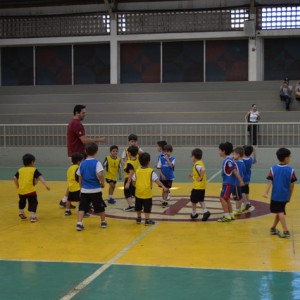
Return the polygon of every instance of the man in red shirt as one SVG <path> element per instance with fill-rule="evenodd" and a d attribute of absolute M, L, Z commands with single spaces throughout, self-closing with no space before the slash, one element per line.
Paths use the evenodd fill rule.
<path fill-rule="evenodd" d="M 85 135 L 85 131 L 84 127 L 81 122 L 84 120 L 86 113 L 86 106 L 82 105 L 75 105 L 73 112 L 73 117 L 70 121 L 68 125 L 67 132 L 67 147 L 68 157 L 71 158 L 72 154 L 76 153 L 76 152 L 80 153 L 85 154 L 85 144 L 92 142 L 97 143 L 103 143 L 107 140 L 103 137 L 97 138 L 90 138 Z M 67 190 L 65 195 L 63 199 L 61 200 L 59 204 L 61 207 L 65 207 L 68 196 L 69 191 Z"/>

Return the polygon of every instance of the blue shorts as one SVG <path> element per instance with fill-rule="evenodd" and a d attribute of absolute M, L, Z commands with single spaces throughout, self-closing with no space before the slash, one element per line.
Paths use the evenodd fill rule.
<path fill-rule="evenodd" d="M 231 193 L 232 195 L 232 191 L 235 186 L 228 184 L 224 184 L 223 183 L 221 192 L 220 197 L 224 198 L 225 200 L 229 200 L 230 198 Z"/>

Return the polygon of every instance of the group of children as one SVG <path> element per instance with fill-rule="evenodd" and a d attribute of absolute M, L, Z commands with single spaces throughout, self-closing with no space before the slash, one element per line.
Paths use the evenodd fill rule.
<path fill-rule="evenodd" d="M 134 134 L 128 136 L 129 146 L 124 151 L 121 158 L 118 157 L 118 147 L 114 145 L 110 147 L 110 155 L 105 158 L 103 165 L 96 158 L 98 147 L 95 143 L 86 144 L 86 159 L 79 153 L 73 153 L 72 158 L 72 163 L 67 172 L 69 194 L 65 212 L 66 217 L 71 215 L 70 207 L 72 201 L 79 201 L 78 216 L 76 231 L 84 230 L 83 219 L 91 208 L 101 219 L 100 228 L 106 228 L 105 210 L 106 204 L 103 200 L 102 191 L 106 182 L 109 186 L 107 203 L 115 205 L 116 201 L 113 196 L 117 181 L 121 179 L 121 170 L 124 169 L 124 193 L 128 206 L 124 210 L 125 212 L 136 211 L 136 223 L 141 224 L 143 211 L 146 225 L 152 225 L 156 223 L 150 218 L 152 207 L 152 181 L 162 188 L 162 207 L 167 207 L 174 176 L 175 159 L 172 155 L 173 149 L 166 141 L 157 141 L 157 149 L 159 153 L 156 165 L 159 177 L 150 166 L 150 154 L 143 151 L 137 144 L 138 137 Z M 217 222 L 230 222 L 251 207 L 249 199 L 249 184 L 251 177 L 251 167 L 256 161 L 255 149 L 251 146 L 237 147 L 233 150 L 233 145 L 229 142 L 219 144 L 219 154 L 223 159 L 221 172 L 222 176 L 222 185 L 220 200 L 224 214 Z M 291 199 L 294 183 L 297 179 L 294 170 L 288 165 L 291 153 L 287 148 L 280 148 L 276 153 L 279 161 L 278 165 L 272 167 L 270 173 L 267 178 L 268 182 L 264 196 L 266 198 L 273 182 L 270 210 L 277 215 L 269 232 L 284 237 L 290 236 L 285 219 L 285 204 Z M 28 199 L 28 210 L 31 214 L 30 221 L 34 222 L 38 221 L 36 216 L 37 200 L 35 185 L 39 180 L 48 190 L 50 189 L 42 175 L 34 166 L 35 158 L 30 154 L 25 154 L 23 158 L 24 167 L 20 168 L 14 177 L 19 195 L 19 215 L 21 219 L 27 219 L 24 210 Z M 202 221 L 207 221 L 211 215 L 205 204 L 206 176 L 206 170 L 202 158 L 202 150 L 196 147 L 191 154 L 191 159 L 193 163 L 192 172 L 189 176 L 193 181 L 193 186 L 190 197 L 192 205 L 192 212 L 190 216 L 192 220 L 198 219 L 199 215 L 196 210 L 198 201 L 203 211 Z M 275 228 L 280 221 L 284 230 L 282 234 Z M 230 200 L 231 196 L 236 202 L 236 208 L 234 211 Z"/>

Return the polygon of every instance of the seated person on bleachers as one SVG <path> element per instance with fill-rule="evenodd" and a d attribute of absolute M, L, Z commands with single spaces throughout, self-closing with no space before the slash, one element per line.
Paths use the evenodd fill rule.
<path fill-rule="evenodd" d="M 286 110 L 290 110 L 290 105 L 292 101 L 292 87 L 290 86 L 289 85 L 288 81 L 284 81 L 282 85 L 280 87 L 280 98 L 283 102 L 284 100 L 286 105 Z"/>
<path fill-rule="evenodd" d="M 299 101 L 300 101 L 300 81 L 298 81 L 295 87 L 295 99 Z"/>

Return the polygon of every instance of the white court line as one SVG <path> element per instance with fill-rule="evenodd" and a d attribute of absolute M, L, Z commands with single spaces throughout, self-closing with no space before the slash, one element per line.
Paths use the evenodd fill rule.
<path fill-rule="evenodd" d="M 207 181 L 208 182 L 210 182 L 221 173 L 221 170 L 219 170 L 219 171 L 212 175 Z"/>
<path fill-rule="evenodd" d="M 99 276 L 113 264 L 114 264 L 116 260 L 117 260 L 127 252 L 137 243 L 156 227 L 158 223 L 156 223 L 156 224 L 152 226 L 140 235 L 124 248 L 121 251 L 105 264 L 98 269 L 92 274 L 80 283 L 73 289 L 70 291 L 63 297 L 59 300 L 67 300 L 71 299 L 80 292 L 88 285 Z"/>

